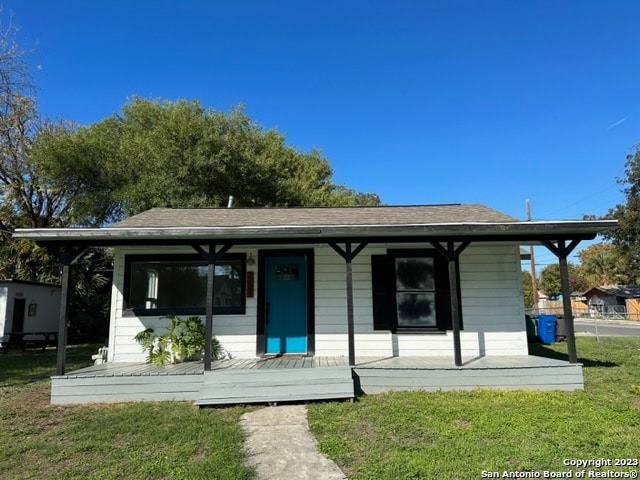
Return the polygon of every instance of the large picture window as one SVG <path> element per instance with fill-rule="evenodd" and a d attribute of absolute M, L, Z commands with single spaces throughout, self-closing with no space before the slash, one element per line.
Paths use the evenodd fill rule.
<path fill-rule="evenodd" d="M 451 329 L 449 285 L 447 262 L 434 250 L 389 250 L 386 255 L 372 255 L 372 274 L 374 330 L 390 330 L 396 332 L 439 332 Z"/>
<path fill-rule="evenodd" d="M 125 258 L 125 310 L 136 315 L 192 314 L 205 314 L 208 265 L 197 255 L 132 255 Z M 227 254 L 215 264 L 214 276 L 214 294 L 213 298 L 214 314 L 241 314 L 245 312 L 245 254 Z"/>

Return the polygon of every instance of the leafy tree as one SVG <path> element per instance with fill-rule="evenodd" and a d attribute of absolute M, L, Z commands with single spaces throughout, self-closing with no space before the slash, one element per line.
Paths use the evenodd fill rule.
<path fill-rule="evenodd" d="M 241 107 L 222 112 L 204 108 L 195 100 L 163 101 L 134 98 L 124 105 L 121 112 L 95 124 L 79 127 L 69 122 L 55 122 L 39 117 L 25 52 L 16 44 L 13 26 L 4 30 L 0 24 L 0 276 L 20 279 L 55 282 L 59 280 L 59 263 L 46 250 L 29 241 L 14 241 L 10 234 L 17 227 L 100 226 L 153 207 L 205 207 L 225 205 L 229 196 L 235 196 L 238 205 L 252 206 L 299 205 L 373 205 L 381 203 L 377 195 L 357 192 L 333 181 L 330 163 L 316 150 L 302 152 L 286 144 L 284 136 L 275 130 L 266 130 L 245 115 Z M 76 266 L 70 310 L 86 324 L 97 316 L 107 318 L 101 308 L 108 303 L 108 274 L 110 259 L 105 250 L 92 250 Z"/>
<path fill-rule="evenodd" d="M 80 191 L 93 192 L 80 202 L 82 215 L 92 212 L 93 223 L 112 220 L 154 207 L 206 207 L 226 205 L 229 196 L 234 196 L 237 206 L 369 205 L 381 203 L 377 195 L 359 193 L 333 182 L 331 164 L 316 150 L 302 152 L 286 144 L 284 136 L 274 130 L 265 130 L 245 114 L 240 107 L 223 112 L 205 108 L 196 100 L 160 101 L 134 97 L 122 107 L 122 112 L 97 123 L 61 135 L 45 138 L 39 151 L 39 164 L 49 177 L 60 179 L 60 183 L 76 185 Z M 101 207 L 108 209 L 100 214 Z"/>
<path fill-rule="evenodd" d="M 68 122 L 54 122 L 41 118 L 36 108 L 35 90 L 28 72 L 27 52 L 21 49 L 15 41 L 15 30 L 11 24 L 4 30 L 0 24 L 0 278 L 9 278 L 56 283 L 60 281 L 60 262 L 45 249 L 30 241 L 13 239 L 11 235 L 14 229 L 20 227 L 38 228 L 67 226 L 74 223 L 90 223 L 89 217 L 80 217 L 83 211 L 80 199 L 86 197 L 88 191 L 81 190 L 86 186 L 62 178 L 49 176 L 39 163 L 42 156 L 51 153 L 43 150 L 46 139 L 66 137 L 75 129 Z M 75 275 L 70 298 L 72 318 L 79 326 L 76 330 L 86 332 L 92 329 L 78 322 L 81 312 L 85 314 L 84 319 L 100 323 L 99 328 L 93 330 L 104 330 L 106 315 L 104 309 L 108 304 L 109 287 L 105 287 L 105 274 L 110 268 L 110 259 L 102 249 L 86 256 L 74 270 Z M 98 264 L 102 269 L 102 274 L 94 274 Z"/>
<path fill-rule="evenodd" d="M 113 261 L 113 253 L 112 249 L 90 248 L 83 254 L 73 266 L 72 273 L 72 287 L 69 305 L 69 337 L 90 335 L 97 339 L 105 339 L 108 335 L 108 323 L 110 303 Z"/>
<path fill-rule="evenodd" d="M 0 185 L 3 189 L 1 208 L 4 235 L 0 244 L 0 276 L 25 280 L 60 283 L 60 261 L 34 242 L 27 240 L 14 240 L 10 234 L 13 229 L 20 227 L 61 227 L 76 224 L 93 224 L 91 215 L 78 216 L 83 213 L 82 205 L 79 200 L 88 197 L 91 185 L 84 185 L 50 177 L 41 167 L 39 158 L 46 153 L 46 139 L 68 136 L 74 129 L 69 125 L 61 123 L 56 124 L 39 118 L 32 99 L 15 94 L 22 108 L 14 108 L 11 114 L 0 119 L 0 150 L 2 157 L 0 168 Z M 74 267 L 70 296 L 70 318 L 73 334 L 90 334 L 104 336 L 110 295 L 108 272 L 111 268 L 111 258 L 108 251 L 97 249 L 84 256 Z"/>
<path fill-rule="evenodd" d="M 20 162 L 23 158 L 19 153 L 24 147 L 24 140 L 29 136 L 23 133 L 32 117 L 33 101 L 27 94 L 33 92 L 28 71 L 28 65 L 24 58 L 26 52 L 20 48 L 15 41 L 15 29 L 11 24 L 6 28 L 0 27 L 0 180 L 0 228 L 4 240 L 9 239 L 16 217 L 13 207 L 18 192 L 13 185 L 13 180 L 16 163 Z"/>
<path fill-rule="evenodd" d="M 522 274 L 522 286 L 524 301 L 525 308 L 529 309 L 534 307 L 534 301 L 533 288 L 532 277 L 529 271 L 523 269 Z"/>
<path fill-rule="evenodd" d="M 611 239 L 628 264 L 628 280 L 636 282 L 640 276 L 640 145 L 636 145 L 635 152 L 626 156 L 625 171 L 626 178 L 617 178 L 619 184 L 624 185 L 623 192 L 625 196 L 625 204 L 619 204 L 609 210 L 607 217 L 618 220 L 618 228 L 606 236 Z"/>
<path fill-rule="evenodd" d="M 58 277 L 58 263 L 43 249 L 28 241 L 14 242 L 10 234 L 17 227 L 39 227 L 55 225 L 56 216 L 60 214 L 58 202 L 62 195 L 46 183 L 39 175 L 36 168 L 28 159 L 34 143 L 40 133 L 58 128 L 55 124 L 41 119 L 36 110 L 34 92 L 26 59 L 27 52 L 21 49 L 15 41 L 15 29 L 11 24 L 6 28 L 0 27 L 0 272 L 3 276 L 30 280 L 53 281 Z"/>
<path fill-rule="evenodd" d="M 121 214 L 118 203 L 112 200 L 112 185 L 109 173 L 103 160 L 117 145 L 111 138 L 100 135 L 88 135 L 87 130 L 69 125 L 60 125 L 56 128 L 40 132 L 30 151 L 29 161 L 38 177 L 46 179 L 48 190 L 58 195 L 55 212 L 55 219 L 60 226 L 97 226 L 109 223 L 119 218 Z"/>
<path fill-rule="evenodd" d="M 600 242 L 589 246 L 579 252 L 578 256 L 580 260 L 580 268 L 585 279 L 588 283 L 590 287 L 611 284 L 625 284 L 630 282 L 631 278 L 626 257 L 619 247 L 610 242 Z"/>
<path fill-rule="evenodd" d="M 541 271 L 538 286 L 544 293 L 550 297 L 556 297 L 562 293 L 562 286 L 560 276 L 560 269 L 558 263 L 546 265 Z M 568 267 L 569 284 L 570 292 L 578 292 L 586 290 L 590 286 L 586 280 L 579 266 L 569 262 Z"/>

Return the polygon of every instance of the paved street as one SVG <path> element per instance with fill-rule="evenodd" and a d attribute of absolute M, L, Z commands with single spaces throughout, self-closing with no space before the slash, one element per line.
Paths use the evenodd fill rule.
<path fill-rule="evenodd" d="M 596 335 L 596 325 L 598 335 L 603 336 L 640 336 L 640 322 L 619 320 L 589 319 L 577 318 L 574 321 L 576 335 Z"/>

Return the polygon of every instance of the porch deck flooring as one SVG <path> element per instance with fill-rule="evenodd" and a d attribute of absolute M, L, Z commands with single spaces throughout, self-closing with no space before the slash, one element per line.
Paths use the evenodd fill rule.
<path fill-rule="evenodd" d="M 452 358 L 448 357 L 357 357 L 355 368 L 360 369 L 452 370 L 479 369 L 514 369 L 569 366 L 569 362 L 530 355 L 528 356 L 507 356 L 479 357 L 464 359 L 462 367 L 455 366 Z M 200 361 L 159 366 L 143 363 L 110 362 L 73 371 L 55 378 L 75 378 L 129 376 L 151 376 L 196 375 L 204 373 L 204 364 Z M 212 362 L 212 371 L 229 370 L 289 369 L 336 367 L 348 367 L 348 357 L 326 357 L 322 356 L 289 358 L 284 356 L 271 358 L 240 358 L 219 360 Z"/>
<path fill-rule="evenodd" d="M 456 367 L 451 357 L 356 357 L 356 366 L 349 366 L 347 357 L 326 357 L 285 356 L 269 358 L 238 358 L 212 361 L 212 371 L 205 373 L 203 362 L 190 362 L 160 366 L 142 363 L 111 362 L 89 367 L 52 377 L 51 403 L 80 403 L 155 400 L 182 400 L 193 401 L 200 405 L 211 405 L 351 398 L 356 394 L 378 393 L 393 390 L 440 390 L 490 388 L 549 390 L 574 390 L 583 388 L 582 366 L 564 361 L 534 356 L 517 356 L 464 358 L 462 366 Z"/>
<path fill-rule="evenodd" d="M 497 369 L 516 369 L 561 366 L 572 365 L 565 361 L 557 360 L 544 357 L 521 355 L 523 356 L 497 356 L 464 358 L 461 366 L 456 366 L 453 359 L 449 357 L 365 357 L 357 358 L 355 368 L 362 369 L 400 369 L 431 370 L 435 369 L 456 370 Z"/>
<path fill-rule="evenodd" d="M 203 362 L 188 362 L 177 364 L 169 364 L 164 366 L 160 366 L 144 363 L 122 362 L 109 362 L 92 366 L 69 372 L 64 375 L 52 377 L 57 379 L 111 377 L 148 376 L 192 375 L 202 374 L 204 370 Z"/>

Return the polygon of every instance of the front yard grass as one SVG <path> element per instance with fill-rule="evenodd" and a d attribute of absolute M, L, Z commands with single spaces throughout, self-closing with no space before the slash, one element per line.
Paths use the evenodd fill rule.
<path fill-rule="evenodd" d="M 319 442 L 320 449 L 339 464 L 351 479 L 482 479 L 482 472 L 523 472 L 568 471 L 563 459 L 618 458 L 638 458 L 640 433 L 640 338 L 607 337 L 598 343 L 592 338 L 578 338 L 578 354 L 584 366 L 585 390 L 576 392 L 541 392 L 474 390 L 467 392 L 399 392 L 361 397 L 357 403 L 336 402 L 312 403 L 308 405 L 310 426 Z M 75 406 L 50 406 L 48 377 L 54 372 L 55 352 L 0 355 L 0 479 L 252 479 L 255 474 L 245 465 L 239 417 L 248 409 L 240 407 L 199 410 L 187 402 L 170 402 Z M 95 346 L 68 348 L 68 370 L 86 366 Z M 535 346 L 537 353 L 566 359 L 564 343 L 551 346 Z"/>
<path fill-rule="evenodd" d="M 252 479 L 253 471 L 244 465 L 243 438 L 239 423 L 240 416 L 247 410 L 239 407 L 199 410 L 189 402 L 156 402 L 78 406 L 53 406 L 49 404 L 50 375 L 55 371 L 55 352 L 0 355 L 0 479 Z M 68 352 L 67 370 L 88 365 L 88 360 L 97 347 L 71 347 Z"/>
<path fill-rule="evenodd" d="M 592 338 L 577 338 L 577 348 L 580 362 L 584 364 L 585 390 L 573 392 L 497 391 L 479 389 L 465 392 L 396 392 L 361 397 L 357 403 L 326 402 L 309 405 L 309 423 L 322 451 L 337 462 L 350 479 L 467 479 L 482 478 L 482 472 L 538 472 L 544 479 L 544 471 L 564 472 L 572 469 L 562 463 L 564 459 L 640 458 L 640 338 L 606 337 L 598 343 Z M 565 359 L 566 344 L 534 347 L 535 353 Z M 612 467 L 612 471 L 628 471 L 628 467 Z"/>

